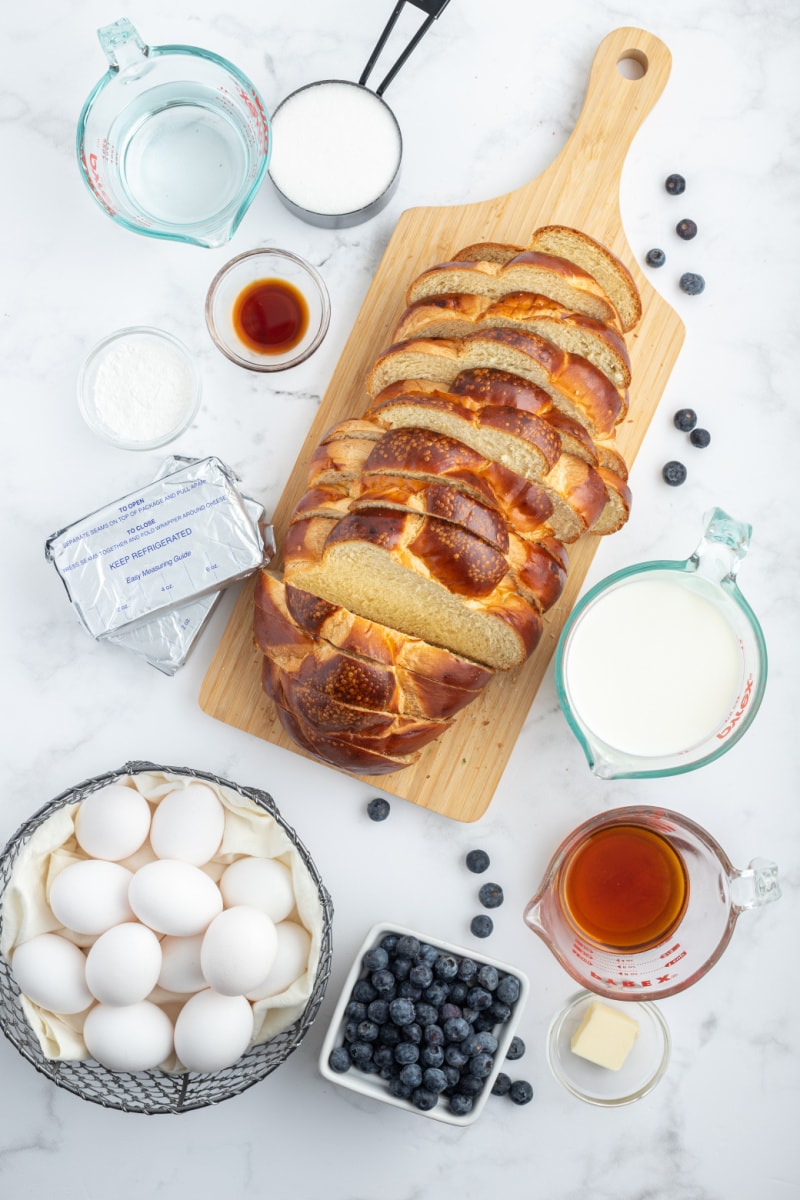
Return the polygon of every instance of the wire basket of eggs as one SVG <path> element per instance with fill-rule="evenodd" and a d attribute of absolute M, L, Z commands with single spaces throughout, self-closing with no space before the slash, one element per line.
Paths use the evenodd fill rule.
<path fill-rule="evenodd" d="M 267 794 L 200 771 L 136 761 L 70 788 L 44 806 L 19 828 L 0 855 L 0 1028 L 23 1057 L 56 1085 L 104 1107 L 146 1114 L 178 1113 L 220 1103 L 267 1077 L 297 1048 L 319 1012 L 331 970 L 332 902 L 309 853 Z"/>

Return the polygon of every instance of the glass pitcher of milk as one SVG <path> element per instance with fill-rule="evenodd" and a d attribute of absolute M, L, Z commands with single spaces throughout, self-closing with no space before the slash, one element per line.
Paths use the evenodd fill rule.
<path fill-rule="evenodd" d="M 559 639 L 555 662 L 556 683 L 561 707 L 595 774 L 603 778 L 654 777 L 688 772 L 716 759 L 739 740 L 754 719 L 765 690 L 768 654 L 759 621 L 736 585 L 736 572 L 749 547 L 751 528 L 717 508 L 706 515 L 704 536 L 687 561 L 651 561 L 618 571 L 595 585 L 575 608 Z"/>

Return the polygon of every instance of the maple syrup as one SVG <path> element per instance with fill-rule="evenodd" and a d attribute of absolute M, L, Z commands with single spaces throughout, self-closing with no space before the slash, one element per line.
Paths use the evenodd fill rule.
<path fill-rule="evenodd" d="M 263 278 L 249 283 L 238 295 L 233 305 L 232 320 L 237 337 L 252 351 L 266 355 L 280 355 L 296 347 L 302 340 L 308 328 L 309 312 L 307 301 L 297 287 L 285 280 L 274 278 Z"/>
<path fill-rule="evenodd" d="M 584 938 L 607 949 L 629 952 L 645 950 L 657 945 L 670 935 L 682 918 L 687 905 L 689 888 L 686 869 L 682 859 L 666 838 L 646 828 L 635 825 L 615 825 L 590 834 L 573 852 L 562 870 L 561 893 L 565 913 L 573 928 Z"/>

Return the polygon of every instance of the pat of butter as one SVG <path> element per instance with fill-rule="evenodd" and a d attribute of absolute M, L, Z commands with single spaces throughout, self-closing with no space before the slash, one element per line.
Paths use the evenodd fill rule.
<path fill-rule="evenodd" d="M 639 1035 L 639 1024 L 635 1019 L 598 1001 L 594 1001 L 588 1007 L 580 1025 L 571 1038 L 571 1048 L 574 1053 L 607 1069 L 620 1070 Z"/>

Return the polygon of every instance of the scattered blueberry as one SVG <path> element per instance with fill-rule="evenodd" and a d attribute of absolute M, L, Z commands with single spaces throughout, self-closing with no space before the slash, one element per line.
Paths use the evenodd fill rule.
<path fill-rule="evenodd" d="M 466 864 L 468 869 L 474 873 L 482 873 L 487 870 L 490 864 L 490 859 L 488 854 L 482 849 L 469 851 L 466 856 Z"/>
<path fill-rule="evenodd" d="M 343 1073 L 349 1070 L 352 1064 L 350 1053 L 346 1046 L 337 1046 L 331 1052 L 329 1058 L 329 1065 L 332 1070 L 337 1073 Z"/>
<path fill-rule="evenodd" d="M 503 889 L 500 885 L 493 883 L 486 883 L 480 888 L 479 895 L 480 902 L 484 907 L 492 909 L 498 907 L 503 903 L 504 899 Z"/>
<path fill-rule="evenodd" d="M 509 1094 L 512 1082 L 508 1074 L 504 1072 L 499 1072 L 492 1087 L 492 1095 L 504 1096 Z"/>
<path fill-rule="evenodd" d="M 474 917 L 470 924 L 470 929 L 473 935 L 482 939 L 490 936 L 493 931 L 494 926 L 491 918 L 482 914 Z"/>
<path fill-rule="evenodd" d="M 510 1097 L 513 1102 L 519 1105 L 524 1105 L 531 1101 L 533 1097 L 533 1090 L 532 1086 L 529 1082 L 522 1080 L 515 1080 L 511 1085 L 509 1092 Z"/>
<path fill-rule="evenodd" d="M 701 275 L 691 272 L 687 272 L 680 276 L 679 285 L 682 291 L 689 295 L 696 295 L 702 293 L 705 287 L 705 280 Z"/>
<path fill-rule="evenodd" d="M 682 175 L 675 173 L 668 176 L 665 182 L 665 187 L 667 192 L 672 195 L 680 195 L 686 190 L 686 183 L 685 179 Z"/>
<path fill-rule="evenodd" d="M 687 218 L 679 221 L 676 227 L 676 232 L 681 239 L 686 240 L 690 240 L 694 238 L 698 231 L 696 223 L 692 220 Z"/>
<path fill-rule="evenodd" d="M 687 477 L 687 472 L 686 467 L 681 463 L 675 460 L 666 463 L 662 469 L 662 476 L 665 482 L 670 486 L 678 486 L 684 483 Z"/>
<path fill-rule="evenodd" d="M 524 1041 L 518 1036 L 513 1036 L 506 1053 L 506 1058 L 512 1061 L 517 1060 L 524 1055 L 526 1048 Z"/>
<path fill-rule="evenodd" d="M 709 432 L 702 428 L 696 428 L 690 432 L 690 440 L 693 445 L 699 448 L 706 448 L 710 443 L 711 437 Z"/>
<path fill-rule="evenodd" d="M 695 411 L 689 408 L 685 408 L 677 411 L 674 416 L 673 421 L 676 428 L 683 432 L 689 432 L 694 429 L 697 423 L 697 415 Z"/>
<path fill-rule="evenodd" d="M 659 268 L 665 264 L 666 256 L 663 250 L 659 248 L 652 248 L 647 253 L 645 259 L 646 264 L 655 268 Z"/>
<path fill-rule="evenodd" d="M 389 801 L 381 797 L 375 797 L 368 802 L 367 807 L 367 813 L 370 819 L 377 822 L 385 820 L 390 814 L 390 806 Z"/>

